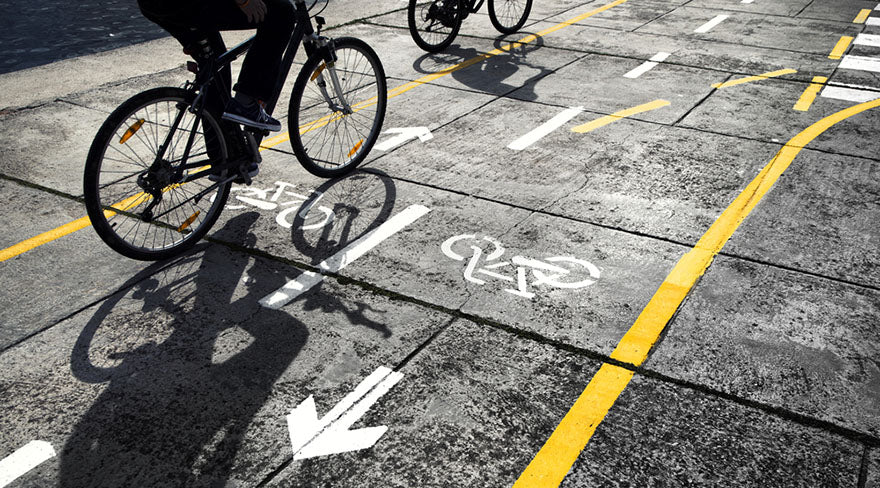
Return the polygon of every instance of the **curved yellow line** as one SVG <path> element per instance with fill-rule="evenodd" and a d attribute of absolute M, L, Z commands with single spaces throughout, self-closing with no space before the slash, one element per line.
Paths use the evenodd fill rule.
<path fill-rule="evenodd" d="M 637 366 L 641 365 L 663 330 L 684 299 L 738 227 L 755 207 L 805 146 L 837 123 L 867 110 L 880 106 L 879 99 L 851 107 L 826 117 L 810 126 L 789 141 L 712 225 L 691 251 L 681 258 L 613 352 L 611 358 Z M 513 488 L 544 488 L 557 487 L 563 480 L 599 425 L 633 377 L 633 371 L 607 363 L 601 367 L 552 434 L 515 483 Z"/>

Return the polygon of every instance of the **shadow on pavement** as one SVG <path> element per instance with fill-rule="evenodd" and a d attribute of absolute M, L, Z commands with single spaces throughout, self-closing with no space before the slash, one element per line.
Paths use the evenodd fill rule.
<path fill-rule="evenodd" d="M 59 485 L 72 487 L 165 486 L 224 486 L 233 472 L 237 477 L 262 475 L 237 465 L 236 458 L 260 409 L 266 404 L 276 383 L 302 350 L 310 335 L 306 324 L 284 311 L 260 307 L 258 300 L 285 284 L 284 269 L 262 260 L 254 260 L 219 245 L 201 245 L 185 257 L 170 263 L 157 263 L 131 279 L 125 288 L 102 304 L 80 334 L 71 356 L 72 373 L 85 383 L 106 383 L 104 390 L 78 423 L 60 453 Z M 350 322 L 382 331 L 386 337 L 391 334 L 385 325 L 365 317 L 366 304 L 347 305 L 335 296 L 314 291 L 302 297 L 304 309 L 343 313 Z M 231 218 L 215 235 L 222 240 L 246 246 L 256 238 L 249 230 L 260 216 L 251 212 Z M 285 434 L 269 441 L 283 456 L 288 448 Z M 270 454 L 261 452 L 258 464 L 271 462 Z M 271 430 L 275 426 L 257 423 L 254 431 Z M 310 315 L 324 319 L 332 315 Z"/>
<path fill-rule="evenodd" d="M 495 49 L 507 50 L 506 52 L 492 56 L 474 65 L 450 73 L 455 80 L 473 90 L 495 95 L 509 95 L 516 91 L 516 98 L 527 101 L 534 101 L 538 98 L 534 90 L 535 84 L 553 71 L 540 65 L 540 50 L 544 44 L 543 37 L 538 37 L 533 41 L 526 44 L 515 42 L 528 36 L 530 33 L 516 33 L 506 36 L 497 37 L 494 43 Z M 484 54 L 474 48 L 465 48 L 458 44 L 453 44 L 443 52 L 435 54 L 426 54 L 414 60 L 413 67 L 419 73 L 431 74 L 448 67 L 456 65 Z M 506 82 L 523 68 L 530 68 L 538 72 L 524 80 L 516 80 L 510 84 Z"/>

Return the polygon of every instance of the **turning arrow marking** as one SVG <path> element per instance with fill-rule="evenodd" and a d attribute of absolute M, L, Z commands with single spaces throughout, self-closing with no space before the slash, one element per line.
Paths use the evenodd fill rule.
<path fill-rule="evenodd" d="M 369 409 L 374 404 L 398 382 L 403 378 L 403 374 L 384 367 L 379 367 L 321 419 L 318 418 L 313 394 L 302 402 L 286 416 L 294 459 L 302 459 L 370 448 L 387 432 L 387 426 L 380 426 L 349 430 L 351 426 L 365 414 Z"/>
<path fill-rule="evenodd" d="M 384 134 L 399 134 L 385 141 L 374 146 L 375 149 L 383 151 L 387 151 L 412 139 L 419 138 L 423 143 L 433 138 L 433 136 L 427 127 L 410 127 L 408 128 L 393 128 L 384 132 Z"/>

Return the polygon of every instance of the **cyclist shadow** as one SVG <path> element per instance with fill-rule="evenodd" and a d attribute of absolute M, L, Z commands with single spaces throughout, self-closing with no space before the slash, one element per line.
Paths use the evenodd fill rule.
<path fill-rule="evenodd" d="M 529 33 L 516 33 L 511 35 L 498 37 L 494 42 L 495 49 L 505 51 L 500 54 L 493 55 L 475 65 L 454 71 L 450 75 L 458 82 L 471 89 L 494 95 L 512 96 L 525 101 L 535 101 L 539 98 L 535 90 L 535 85 L 553 70 L 530 61 L 538 57 L 536 53 L 544 44 L 543 37 L 538 37 L 530 43 L 525 44 L 514 42 L 525 37 Z M 465 48 L 457 44 L 453 44 L 441 53 L 423 55 L 414 61 L 413 68 L 420 73 L 430 74 L 485 54 L 474 48 Z M 516 85 L 506 82 L 524 68 L 529 68 L 536 73 Z"/>
<path fill-rule="evenodd" d="M 333 256 L 346 251 L 348 247 L 392 217 L 397 196 L 396 184 L 386 173 L 375 169 L 359 169 L 347 175 L 327 181 L 314 190 L 314 194 L 319 196 L 321 205 L 332 209 L 334 217 L 331 225 L 324 226 L 318 234 L 306 234 L 303 230 L 305 219 L 303 212 L 297 212 L 291 226 L 291 242 L 298 251 L 309 260 L 311 265 L 319 268 L 321 262 Z M 336 307 L 358 323 L 379 332 L 386 338 L 392 335 L 387 325 L 368 318 L 364 312 L 375 311 L 367 304 L 359 303 L 352 308 L 340 303 L 307 299 L 304 305 L 307 311 L 321 310 L 327 312 L 326 306 Z M 323 281 L 304 296 L 315 297 L 324 285 Z M 314 205 L 315 201 L 305 201 L 300 208 L 306 210 Z"/>
<path fill-rule="evenodd" d="M 187 256 L 169 263 L 156 263 L 134 277 L 118 293 L 103 303 L 87 323 L 72 350 L 71 365 L 73 376 L 86 383 L 104 383 L 102 392 L 75 426 L 60 454 L 60 486 L 223 486 L 235 466 L 236 454 L 242 449 L 250 425 L 271 396 L 275 384 L 298 356 L 311 335 L 305 323 L 287 312 L 260 307 L 258 300 L 285 284 L 285 275 L 270 263 L 235 255 L 221 245 L 202 245 Z M 215 235 L 229 242 L 245 246 L 255 239 L 248 231 L 259 216 L 253 212 L 231 218 Z M 306 297 L 306 308 L 345 313 L 351 323 L 375 327 L 375 322 L 364 318 L 362 308 L 352 310 L 339 301 L 323 294 Z M 279 432 L 281 449 L 286 448 L 286 433 Z"/>

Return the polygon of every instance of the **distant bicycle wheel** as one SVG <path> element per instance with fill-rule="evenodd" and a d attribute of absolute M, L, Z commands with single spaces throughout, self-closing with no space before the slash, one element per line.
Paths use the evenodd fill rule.
<path fill-rule="evenodd" d="M 488 5 L 489 17 L 494 27 L 500 32 L 504 34 L 509 34 L 518 31 L 526 22 L 532 6 L 532 0 L 489 0 Z"/>
<path fill-rule="evenodd" d="M 177 255 L 200 240 L 217 220 L 229 195 L 229 183 L 218 185 L 203 177 L 187 182 L 187 176 L 226 160 L 227 151 L 218 122 L 206 111 L 199 124 L 195 123 L 195 115 L 189 111 L 194 94 L 179 88 L 164 87 L 150 90 L 136 95 L 121 105 L 107 118 L 94 139 L 87 158 L 84 174 L 84 198 L 88 215 L 95 230 L 105 243 L 122 255 L 139 260 L 161 260 Z M 189 164 L 193 169 L 183 168 L 185 153 Z M 164 145 L 164 157 L 156 158 Z M 191 141 L 189 153 L 184 150 Z"/>
<path fill-rule="evenodd" d="M 291 146 L 298 160 L 308 172 L 321 177 L 337 177 L 350 172 L 367 156 L 378 138 L 384 119 L 387 101 L 387 86 L 384 70 L 376 53 L 363 41 L 353 38 L 339 38 L 334 41 L 337 60 L 329 70 L 319 53 L 310 57 L 304 65 L 297 78 L 291 95 L 288 124 Z M 333 76 L 335 76 L 342 93 L 337 93 Z"/>
<path fill-rule="evenodd" d="M 460 29 L 466 7 L 466 0 L 410 0 L 407 13 L 409 30 L 413 39 L 420 48 L 431 53 L 440 52 L 449 46 L 454 40 Z"/>

